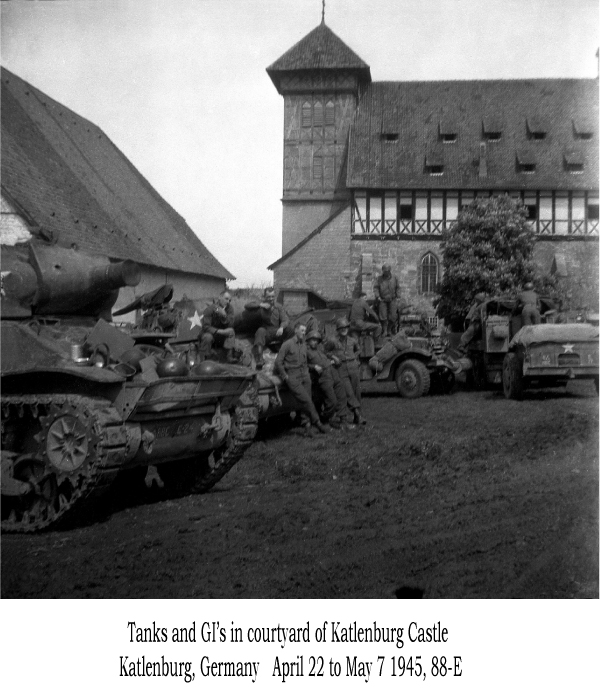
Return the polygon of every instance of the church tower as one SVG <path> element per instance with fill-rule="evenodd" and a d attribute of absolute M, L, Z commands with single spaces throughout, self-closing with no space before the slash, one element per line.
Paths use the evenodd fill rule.
<path fill-rule="evenodd" d="M 338 37 L 323 22 L 266 69 L 277 90 L 284 98 L 284 132 L 282 254 L 287 253 L 350 199 L 345 183 L 348 132 L 361 92 L 371 81 L 370 68 Z"/>

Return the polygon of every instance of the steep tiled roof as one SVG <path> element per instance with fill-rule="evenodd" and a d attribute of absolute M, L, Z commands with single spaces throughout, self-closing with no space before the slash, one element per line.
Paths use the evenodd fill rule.
<path fill-rule="evenodd" d="M 324 69 L 359 70 L 370 80 L 370 67 L 355 53 L 323 22 L 314 29 L 266 69 L 277 86 L 276 77 L 277 73 L 289 71 L 300 71 Z"/>
<path fill-rule="evenodd" d="M 371 84 L 361 98 L 350 133 L 347 185 L 353 188 L 568 188 L 598 188 L 598 83 L 592 79 L 533 79 L 518 80 L 419 82 L 377 82 Z M 583 155 L 584 165 L 582 173 L 569 172 L 565 160 L 574 150 Z M 519 172 L 518 155 L 535 162 L 535 172 Z M 484 151 L 487 165 L 487 176 L 479 177 L 480 145 L 486 143 Z M 428 168 L 439 161 L 443 167 L 443 175 L 432 176 Z M 483 135 L 501 130 L 501 137 L 496 142 Z M 545 131 L 544 139 L 534 139 L 531 128 Z M 589 139 L 577 138 L 583 130 L 588 137 L 591 129 L 593 133 Z"/>
<path fill-rule="evenodd" d="M 67 246 L 75 242 L 83 250 L 120 259 L 129 258 L 143 264 L 221 278 L 233 277 L 204 246 L 184 220 L 154 189 L 98 127 L 49 97 L 2 67 L 1 80 L 2 113 L 1 172 L 2 188 L 27 216 L 29 223 L 59 234 L 59 244 Z"/>

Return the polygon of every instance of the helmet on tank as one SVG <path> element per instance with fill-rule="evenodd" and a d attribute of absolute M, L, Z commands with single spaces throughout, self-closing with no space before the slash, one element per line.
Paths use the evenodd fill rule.
<path fill-rule="evenodd" d="M 534 286 L 532 282 L 526 282 L 524 286 L 524 290 L 529 291 L 529 290 L 533 290 Z"/>
<path fill-rule="evenodd" d="M 336 322 L 336 329 L 346 328 L 350 326 L 350 323 L 347 318 L 341 317 L 343 318 L 339 318 Z"/>
<path fill-rule="evenodd" d="M 312 331 L 307 334 L 305 338 L 307 341 L 312 339 L 316 339 L 316 340 L 321 342 L 322 338 L 321 334 L 317 331 Z"/>
<path fill-rule="evenodd" d="M 159 377 L 166 377 L 187 376 L 189 372 L 188 366 L 183 360 L 173 357 L 164 359 L 157 364 L 156 371 Z"/>
<path fill-rule="evenodd" d="M 222 365 L 215 361 L 205 360 L 196 365 L 193 370 L 194 375 L 205 376 L 213 376 L 223 374 L 226 370 L 225 366 Z"/>
<path fill-rule="evenodd" d="M 486 297 L 485 293 L 477 293 L 474 298 L 475 301 L 480 303 L 484 301 Z"/>

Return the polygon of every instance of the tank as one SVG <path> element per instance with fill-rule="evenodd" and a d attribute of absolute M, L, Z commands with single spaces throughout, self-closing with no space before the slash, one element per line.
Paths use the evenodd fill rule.
<path fill-rule="evenodd" d="M 132 260 L 113 264 L 107 259 L 35 240 L 12 247 L 2 247 L 2 276 L 1 368 L 2 382 L 1 519 L 3 532 L 31 532 L 46 529 L 86 514 L 92 499 L 107 491 L 121 472 L 157 473 L 162 486 L 180 493 L 202 492 L 212 487 L 241 457 L 255 435 L 259 421 L 255 372 L 247 367 L 223 365 L 208 373 L 200 371 L 164 341 L 148 342 L 123 330 L 112 323 L 112 310 L 120 288 L 139 284 L 140 270 Z"/>

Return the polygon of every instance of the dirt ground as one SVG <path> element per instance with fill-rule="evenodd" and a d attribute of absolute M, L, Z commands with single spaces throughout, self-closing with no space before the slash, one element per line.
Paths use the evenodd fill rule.
<path fill-rule="evenodd" d="M 307 439 L 288 427 L 264 428 L 241 462 L 208 494 L 150 502 L 124 492 L 103 504 L 97 517 L 84 526 L 39 535 L 2 537 L 2 597 L 50 598 L 388 598 L 412 596 L 430 598 L 590 598 L 598 596 L 598 401 L 592 382 L 580 382 L 563 389 L 530 392 L 522 402 L 507 401 L 499 392 L 462 392 L 407 401 L 391 393 L 365 396 L 366 427 Z"/>

